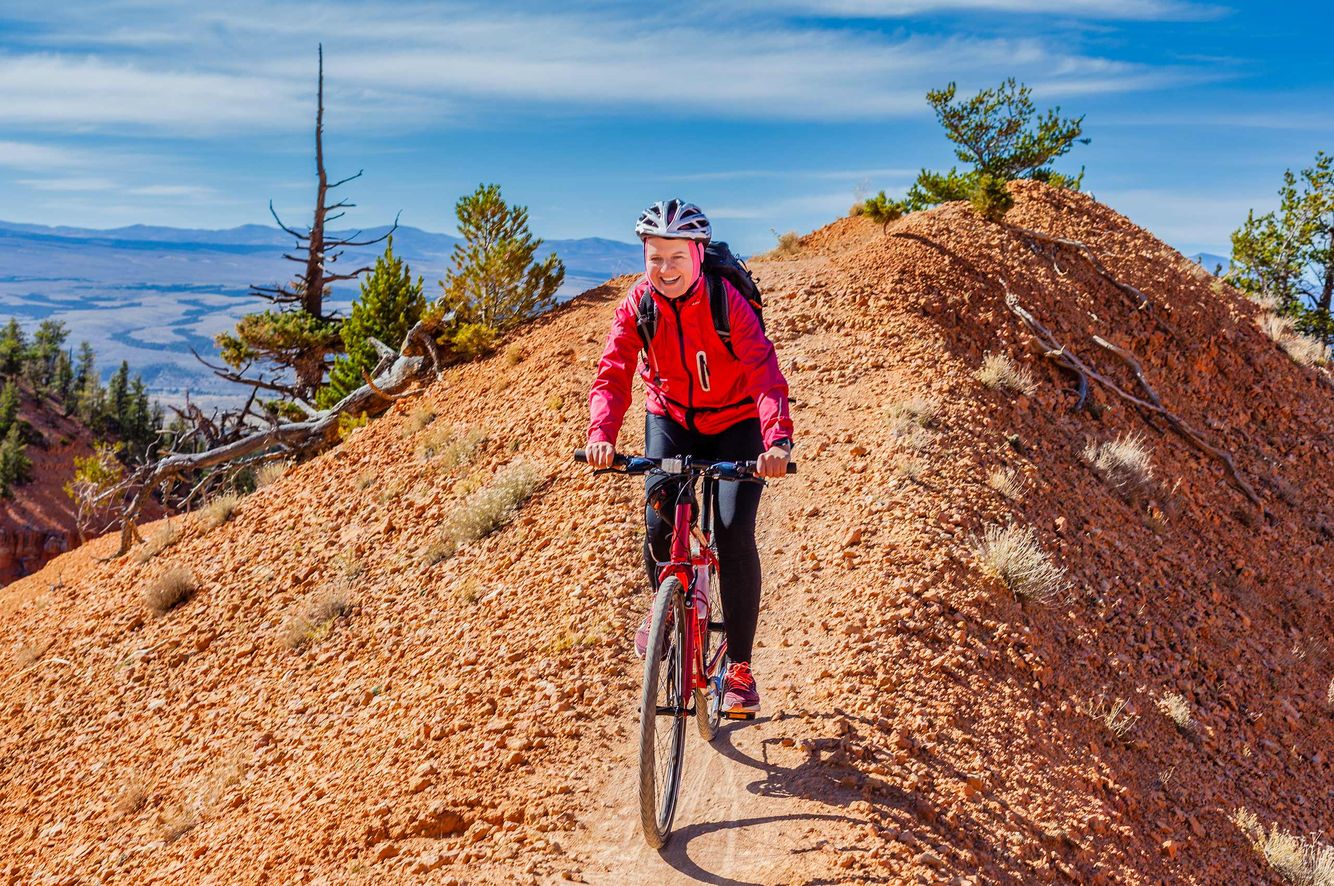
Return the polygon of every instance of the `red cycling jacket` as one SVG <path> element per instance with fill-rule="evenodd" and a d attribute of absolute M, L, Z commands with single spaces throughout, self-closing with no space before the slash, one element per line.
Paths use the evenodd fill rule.
<path fill-rule="evenodd" d="M 702 274 L 688 293 L 673 301 L 653 289 L 657 310 L 656 332 L 645 361 L 640 354 L 643 345 L 636 326 L 636 312 L 642 294 L 652 286 L 646 277 L 641 278 L 617 308 L 590 395 L 589 442 L 615 442 L 631 399 L 631 377 L 636 368 L 646 384 L 646 409 L 702 434 L 715 434 L 743 420 L 759 416 L 765 448 L 777 440 L 792 437 L 793 428 L 788 405 L 788 385 L 779 368 L 773 344 L 767 338 L 752 307 L 725 279 L 721 281 L 727 291 L 733 358 L 714 327 L 705 278 Z"/>

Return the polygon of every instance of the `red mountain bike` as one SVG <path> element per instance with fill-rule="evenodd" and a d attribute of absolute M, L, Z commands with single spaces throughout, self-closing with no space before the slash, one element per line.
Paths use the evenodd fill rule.
<path fill-rule="evenodd" d="M 721 719 L 752 719 L 754 714 L 729 715 L 721 709 L 727 649 L 717 574 L 717 556 L 712 523 L 717 510 L 717 485 L 720 481 L 765 482 L 755 474 L 755 463 L 694 460 L 687 456 L 660 459 L 617 454 L 612 467 L 595 473 L 651 474 L 680 480 L 673 511 L 670 561 L 661 564 L 647 647 L 640 709 L 639 794 L 642 828 L 647 844 L 660 849 L 670 837 L 683 768 L 685 721 L 693 715 L 701 736 L 708 742 L 715 738 Z M 697 516 L 695 484 L 703 480 L 702 513 Z M 576 461 L 587 462 L 584 449 L 574 453 Z M 796 464 L 788 462 L 787 473 L 796 474 Z"/>

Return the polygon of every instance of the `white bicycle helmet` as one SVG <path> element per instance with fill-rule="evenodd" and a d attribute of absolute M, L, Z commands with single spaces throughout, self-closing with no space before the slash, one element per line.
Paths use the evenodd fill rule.
<path fill-rule="evenodd" d="M 706 216 L 697 205 L 676 199 L 658 201 L 642 212 L 635 227 L 636 234 L 642 239 L 649 237 L 657 237 L 673 239 L 685 239 L 708 242 L 711 238 L 711 226 Z"/>

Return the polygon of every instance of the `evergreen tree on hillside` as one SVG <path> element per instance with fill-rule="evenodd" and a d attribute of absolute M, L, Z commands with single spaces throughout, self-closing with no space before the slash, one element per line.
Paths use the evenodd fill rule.
<path fill-rule="evenodd" d="M 26 482 L 31 479 L 31 460 L 26 456 L 25 445 L 19 424 L 11 424 L 0 443 L 0 496 L 12 498 L 12 487 Z"/>
<path fill-rule="evenodd" d="M 74 414 L 78 416 L 83 423 L 91 427 L 96 423 L 101 413 L 103 394 L 96 367 L 95 354 L 89 342 L 83 341 L 80 345 L 76 366 L 74 372 L 73 388 Z"/>
<path fill-rule="evenodd" d="M 14 381 L 7 381 L 0 392 L 0 438 L 4 437 L 15 423 L 17 418 L 20 401 L 18 388 Z"/>
<path fill-rule="evenodd" d="M 442 282 L 441 306 L 454 313 L 454 347 L 465 355 L 487 349 L 497 335 L 549 308 L 555 304 L 555 293 L 564 279 L 564 265 L 554 253 L 538 263 L 534 256 L 543 243 L 529 233 L 526 207 L 505 204 L 498 184 L 480 185 L 474 193 L 460 199 L 455 208 L 463 242 L 454 247 L 453 265 Z"/>
<path fill-rule="evenodd" d="M 108 417 L 114 425 L 114 430 L 120 434 L 124 433 L 129 397 L 129 371 L 127 361 L 123 361 L 108 382 L 106 398 L 108 410 Z"/>
<path fill-rule="evenodd" d="M 956 83 L 928 92 L 926 98 L 955 148 L 955 157 L 968 167 L 939 172 L 922 169 L 903 200 L 890 200 L 883 191 L 863 204 L 862 213 L 883 223 L 908 213 L 953 200 L 971 200 L 982 214 L 998 220 L 1008 207 L 1001 193 L 1004 183 L 1016 179 L 1034 179 L 1077 190 L 1083 181 L 1083 170 L 1076 177 L 1058 173 L 1051 166 L 1052 161 L 1068 153 L 1076 143 L 1087 144 L 1090 140 L 1081 136 L 1084 117 L 1061 118 L 1059 106 L 1038 115 L 1029 87 L 1010 77 L 996 88 L 982 90 L 970 98 L 956 101 Z"/>
<path fill-rule="evenodd" d="M 423 280 L 420 275 L 414 283 L 409 265 L 393 254 L 393 242 L 391 237 L 382 256 L 378 258 L 371 275 L 362 281 L 360 296 L 353 304 L 349 318 L 342 324 L 340 332 L 345 355 L 336 360 L 330 374 L 329 383 L 319 394 L 317 406 L 322 409 L 331 407 L 348 394 L 363 384 L 363 373 L 370 373 L 379 362 L 379 355 L 370 341 L 372 337 L 391 347 L 398 347 L 414 324 L 419 320 L 425 307 Z"/>
<path fill-rule="evenodd" d="M 53 382 L 54 393 L 62 405 L 63 415 L 69 415 L 73 409 L 74 377 L 71 354 L 68 350 L 60 352 L 56 361 Z"/>
<path fill-rule="evenodd" d="M 1318 152 L 1314 164 L 1295 175 L 1291 170 L 1284 171 L 1278 210 L 1257 216 L 1252 209 L 1244 225 L 1232 234 L 1233 268 L 1229 275 L 1238 287 L 1256 296 L 1274 299 L 1278 314 L 1294 318 L 1299 330 L 1322 341 L 1327 346 L 1334 345 L 1334 217 L 1334 155 Z"/>
<path fill-rule="evenodd" d="M 55 375 L 56 365 L 69 332 L 62 322 L 48 319 L 41 322 L 34 334 L 32 343 L 28 349 L 25 361 L 27 366 L 26 374 L 34 391 L 45 391 L 51 387 Z"/>
<path fill-rule="evenodd" d="M 22 369 L 28 346 L 26 337 L 21 326 L 16 318 L 11 318 L 6 326 L 0 329 L 0 373 L 9 378 L 13 378 L 19 375 Z"/>

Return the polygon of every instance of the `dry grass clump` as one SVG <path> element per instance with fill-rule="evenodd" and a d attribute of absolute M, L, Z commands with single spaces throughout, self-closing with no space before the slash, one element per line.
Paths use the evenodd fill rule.
<path fill-rule="evenodd" d="M 988 474 L 986 482 L 989 487 L 1011 501 L 1018 501 L 1023 495 L 1023 484 L 1019 474 L 1015 469 L 1006 467 L 997 467 Z"/>
<path fill-rule="evenodd" d="M 1334 710 L 1334 678 L 1331 679 L 1327 692 L 1326 702 L 1328 707 L 1332 710 Z"/>
<path fill-rule="evenodd" d="M 431 461 L 441 470 L 448 471 L 462 464 L 467 463 L 487 438 L 483 432 L 473 428 L 442 427 L 430 432 L 417 448 L 418 456 L 425 461 Z"/>
<path fill-rule="evenodd" d="M 292 466 L 292 461 L 286 459 L 267 462 L 260 466 L 255 472 L 256 487 L 261 488 L 271 485 L 279 480 Z"/>
<path fill-rule="evenodd" d="M 457 506 L 438 535 L 423 552 L 423 558 L 429 566 L 453 555 L 462 545 L 489 535 L 512 518 L 521 504 L 538 488 L 541 478 L 535 467 L 525 461 L 515 461 L 498 472 L 490 484 L 478 490 Z"/>
<path fill-rule="evenodd" d="M 886 409 L 889 418 L 890 428 L 897 436 L 910 432 L 916 428 L 931 428 L 938 412 L 936 404 L 924 398 L 915 397 L 910 399 L 891 403 Z"/>
<path fill-rule="evenodd" d="M 421 431 L 435 420 L 436 416 L 435 410 L 427 406 L 419 406 L 406 417 L 402 429 L 402 436 L 408 436 Z"/>
<path fill-rule="evenodd" d="M 937 404 L 920 397 L 916 397 L 892 403 L 886 408 L 890 432 L 895 442 L 912 450 L 922 450 L 928 447 L 933 437 L 930 430 L 934 425 L 938 410 Z"/>
<path fill-rule="evenodd" d="M 1108 442 L 1088 444 L 1083 453 L 1085 459 L 1103 478 L 1105 482 L 1120 494 L 1130 496 L 1142 490 L 1152 479 L 1153 471 L 1151 454 L 1140 434 L 1126 434 Z"/>
<path fill-rule="evenodd" d="M 927 468 L 927 462 L 918 456 L 904 453 L 893 453 L 889 458 L 889 468 L 892 474 L 900 478 L 914 482 L 918 482 L 924 474 Z"/>
<path fill-rule="evenodd" d="M 1331 363 L 1331 352 L 1322 342 L 1315 338 L 1298 332 L 1292 319 L 1268 312 L 1258 315 L 1257 322 L 1263 332 L 1277 344 L 1294 362 L 1304 366 L 1316 366 Z"/>
<path fill-rule="evenodd" d="M 985 356 L 982 365 L 975 374 L 976 378 L 989 387 L 998 390 L 1007 390 L 1027 396 L 1033 395 L 1037 388 L 1036 382 L 1026 367 L 1015 364 L 1005 353 L 993 353 Z"/>
<path fill-rule="evenodd" d="M 1067 587 L 1068 583 L 1064 569 L 1052 563 L 1040 547 L 1035 530 L 1031 527 L 1022 527 L 1013 524 L 1005 527 L 988 526 L 981 537 L 973 540 L 972 549 L 983 573 L 1003 582 L 1018 598 L 1045 603 Z"/>
<path fill-rule="evenodd" d="M 144 593 L 144 600 L 147 606 L 158 615 L 162 615 L 186 601 L 197 589 L 197 584 L 191 569 L 179 566 L 168 570 L 157 578 Z"/>
<path fill-rule="evenodd" d="M 297 651 L 312 643 L 320 640 L 327 636 L 336 620 L 347 615 L 351 610 L 351 600 L 349 592 L 345 588 L 339 587 L 330 589 L 311 602 L 305 612 L 290 619 L 283 628 L 283 644 L 290 650 Z"/>
<path fill-rule="evenodd" d="M 1276 823 L 1271 825 L 1268 831 L 1261 825 L 1255 814 L 1244 808 L 1239 808 L 1229 817 L 1252 844 L 1253 849 L 1294 886 L 1334 886 L 1334 847 L 1323 843 L 1314 836 L 1299 837 L 1281 830 Z"/>
<path fill-rule="evenodd" d="M 206 529 L 216 528 L 233 517 L 242 497 L 235 493 L 226 493 L 218 496 L 209 501 L 199 512 L 199 518 Z"/>
<path fill-rule="evenodd" d="M 1191 732 L 1195 725 L 1188 701 L 1180 693 L 1166 693 L 1157 699 L 1157 707 L 1183 732 Z"/>
<path fill-rule="evenodd" d="M 180 531 L 178 527 L 171 525 L 169 521 L 168 524 L 151 535 L 146 541 L 143 546 L 135 550 L 131 556 L 134 562 L 141 564 L 146 563 L 163 550 L 177 543 L 180 537 Z"/>
<path fill-rule="evenodd" d="M 173 843 L 185 834 L 197 827 L 201 821 L 201 817 L 197 808 L 190 804 L 174 804 L 166 808 L 161 815 L 159 823 L 163 839 L 168 843 Z"/>
<path fill-rule="evenodd" d="M 1130 733 L 1140 718 L 1136 715 L 1128 712 L 1128 702 L 1124 699 L 1116 699 L 1113 703 L 1109 704 L 1101 700 L 1095 704 L 1091 702 L 1087 711 L 1088 715 L 1099 721 L 1117 738 L 1126 742 Z"/>
<path fill-rule="evenodd" d="M 146 779 L 140 776 L 133 776 L 123 783 L 112 803 L 112 807 L 119 817 L 123 817 L 133 814 L 145 806 L 151 794 L 152 784 Z"/>

